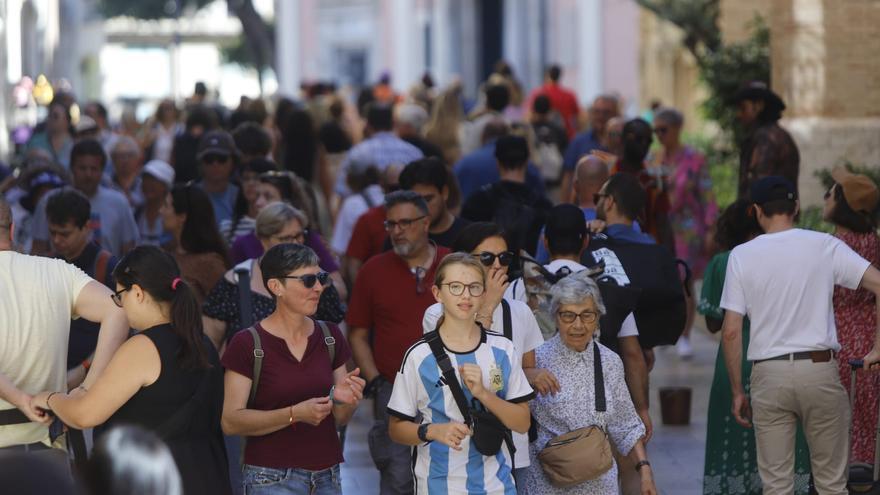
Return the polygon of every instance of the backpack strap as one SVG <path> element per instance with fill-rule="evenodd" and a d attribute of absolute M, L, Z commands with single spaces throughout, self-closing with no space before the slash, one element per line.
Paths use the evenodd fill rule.
<path fill-rule="evenodd" d="M 368 209 L 372 208 L 376 205 L 374 203 L 367 193 L 365 189 L 364 191 L 359 192 L 359 194 L 365 202 L 368 207 Z"/>
<path fill-rule="evenodd" d="M 503 317 L 503 336 L 512 342 L 512 322 L 510 306 L 507 300 L 502 298 L 501 301 Z"/>
<path fill-rule="evenodd" d="M 459 381 L 451 364 L 450 358 L 444 349 L 438 331 L 435 330 L 425 335 L 424 339 L 428 344 L 446 382 L 463 417 L 465 423 L 469 426 L 473 426 L 473 420 L 469 411 L 469 406 Z"/>
<path fill-rule="evenodd" d="M 106 279 L 109 262 L 112 256 L 112 254 L 105 250 L 101 249 L 96 258 L 94 268 L 94 279 L 98 281 L 102 284 L 106 285 Z"/>
<path fill-rule="evenodd" d="M 326 322 L 322 320 L 316 320 L 316 322 L 320 328 L 323 334 L 325 344 L 327 348 L 330 359 L 331 370 L 335 361 L 336 351 L 336 339 L 332 335 Z"/>
<path fill-rule="evenodd" d="M 607 408 L 606 403 L 604 382 L 604 378 L 599 347 L 599 343 L 594 341 L 593 343 L 594 349 L 594 375 L 595 397 L 595 410 L 598 412 L 606 412 Z"/>
<path fill-rule="evenodd" d="M 261 344 L 261 340 L 258 332 L 254 326 L 251 326 L 246 329 L 252 335 L 254 343 L 253 353 L 254 357 L 252 380 L 247 406 L 251 406 L 253 404 L 259 383 L 262 366 L 262 362 L 264 357 L 264 352 Z"/>
<path fill-rule="evenodd" d="M 237 267 L 233 270 L 236 276 L 239 296 L 239 327 L 249 327 L 254 324 L 253 317 L 253 303 L 251 287 L 251 269 L 244 267 Z"/>

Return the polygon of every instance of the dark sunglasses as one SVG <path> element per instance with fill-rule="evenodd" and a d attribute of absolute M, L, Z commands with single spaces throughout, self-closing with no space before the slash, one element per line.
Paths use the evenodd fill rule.
<path fill-rule="evenodd" d="M 598 204 L 602 198 L 610 196 L 608 194 L 604 193 L 594 193 L 593 198 L 594 204 Z"/>
<path fill-rule="evenodd" d="M 330 274 L 324 271 L 322 271 L 316 274 L 310 274 L 298 276 L 291 276 L 293 275 L 279 277 L 277 278 L 288 279 L 295 279 L 300 280 L 303 285 L 306 289 L 312 289 L 318 281 L 322 286 L 326 286 L 328 282 Z"/>
<path fill-rule="evenodd" d="M 509 266 L 512 262 L 514 258 L 514 252 L 506 251 L 496 255 L 496 254 L 489 252 L 483 252 L 473 255 L 479 258 L 480 262 L 485 266 L 489 267 L 493 265 L 497 257 L 500 266 Z"/>
<path fill-rule="evenodd" d="M 228 155 L 210 153 L 202 157 L 202 160 L 205 164 L 224 163 L 228 161 L 229 157 Z"/>

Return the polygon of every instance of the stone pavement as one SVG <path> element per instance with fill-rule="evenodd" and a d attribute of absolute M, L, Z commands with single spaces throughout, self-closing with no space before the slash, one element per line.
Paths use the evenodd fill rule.
<path fill-rule="evenodd" d="M 718 342 L 716 337 L 695 328 L 691 337 L 695 357 L 688 361 L 681 361 L 673 347 L 657 348 L 656 353 L 656 365 L 651 374 L 651 410 L 654 427 L 654 437 L 648 445 L 648 449 L 659 493 L 663 495 L 698 495 L 702 493 L 702 479 L 706 430 L 706 413 Z M 344 494 L 370 495 L 378 493 L 378 473 L 373 466 L 366 443 L 367 434 L 372 422 L 372 402 L 364 400 L 348 428 L 345 449 L 345 462 L 342 466 L 342 481 Z M 693 389 L 690 426 L 662 426 L 658 390 L 665 386 L 685 386 Z"/>

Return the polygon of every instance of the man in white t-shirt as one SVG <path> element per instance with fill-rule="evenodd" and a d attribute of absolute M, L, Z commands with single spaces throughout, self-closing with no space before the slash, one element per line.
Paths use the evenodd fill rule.
<path fill-rule="evenodd" d="M 754 213 L 765 234 L 735 248 L 730 254 L 720 306 L 725 310 L 723 329 L 723 350 L 733 392 L 733 414 L 740 425 L 755 426 L 758 464 L 765 494 L 789 494 L 794 492 L 794 447 L 797 424 L 801 422 L 809 446 L 813 478 L 818 493 L 847 495 L 850 411 L 846 392 L 841 383 L 834 353 L 839 350 L 832 304 L 832 295 L 835 284 L 851 289 L 862 287 L 880 297 L 880 272 L 841 241 L 830 235 L 794 228 L 794 218 L 798 210 L 797 195 L 793 184 L 778 175 L 759 179 L 752 185 L 750 195 Z M 746 358 L 754 363 L 750 381 L 751 407 L 741 380 L 742 323 L 746 315 L 751 321 L 751 336 Z M 871 367 L 880 361 L 880 338 L 879 334 L 873 349 L 865 358 L 866 366 Z"/>
<path fill-rule="evenodd" d="M 129 325 L 124 312 L 112 303 L 110 289 L 89 277 L 79 269 L 61 260 L 25 255 L 12 251 L 12 219 L 9 206 L 0 198 L 0 425 L 0 453 L 8 451 L 49 451 L 52 445 L 48 427 L 51 417 L 31 404 L 31 396 L 45 390 L 66 393 L 68 336 L 71 318 L 82 317 L 101 324 L 97 347 L 88 375 L 81 386 L 89 388 L 105 367 L 116 350 L 128 336 Z M 63 448 L 63 443 L 54 445 Z"/>

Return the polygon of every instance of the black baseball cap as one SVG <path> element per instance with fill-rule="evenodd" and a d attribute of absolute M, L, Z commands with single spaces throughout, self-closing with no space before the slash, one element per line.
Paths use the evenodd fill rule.
<path fill-rule="evenodd" d="M 230 156 L 234 154 L 236 150 L 233 138 L 227 131 L 210 131 L 204 134 L 199 143 L 197 157 L 200 161 L 205 156 L 209 154 L 217 154 L 225 156 Z"/>
<path fill-rule="evenodd" d="M 560 204 L 552 208 L 549 213 L 545 228 L 545 237 L 549 238 L 568 237 L 577 237 L 582 239 L 587 235 L 586 221 L 582 210 L 578 207 L 572 204 Z"/>
<path fill-rule="evenodd" d="M 797 193 L 793 184 L 787 178 L 780 176 L 768 176 L 755 181 L 750 188 L 750 198 L 752 203 L 762 205 L 772 201 L 783 200 L 788 200 L 793 201 L 797 200 Z"/>

